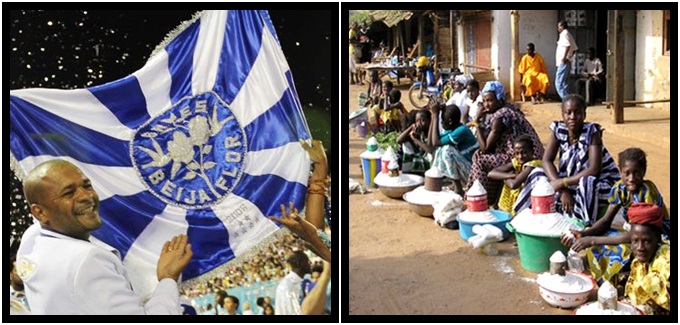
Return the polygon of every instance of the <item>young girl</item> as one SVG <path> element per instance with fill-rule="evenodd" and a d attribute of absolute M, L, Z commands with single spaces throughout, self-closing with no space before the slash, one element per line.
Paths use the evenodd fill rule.
<path fill-rule="evenodd" d="M 608 197 L 613 184 L 621 177 L 612 157 L 602 143 L 602 129 L 599 124 L 584 122 L 586 115 L 586 107 L 584 99 L 579 95 L 572 94 L 565 97 L 562 103 L 562 121 L 554 121 L 550 126 L 552 133 L 543 156 L 543 170 L 537 170 L 531 173 L 520 193 L 519 200 L 525 200 L 530 194 L 537 177 L 547 177 L 556 192 L 556 209 L 585 226 L 592 226 L 597 219 L 599 206 L 606 206 Z M 559 152 L 559 164 L 557 168 L 554 162 Z"/>
<path fill-rule="evenodd" d="M 472 121 L 476 119 L 478 110 L 482 105 L 482 97 L 480 91 L 480 86 L 478 81 L 473 79 L 474 80 L 470 80 L 467 86 L 467 94 L 468 98 L 466 98 L 465 102 L 468 107 L 467 114 L 463 114 L 463 119 L 468 126 L 468 127 L 472 127 Z"/>
<path fill-rule="evenodd" d="M 433 151 L 429 144 L 429 132 L 431 117 L 430 111 L 426 110 L 414 110 L 409 112 L 409 120 L 413 122 L 398 136 L 397 143 L 399 146 L 397 153 L 400 170 L 404 173 L 416 174 L 423 176 L 425 171 L 430 168 L 430 163 L 426 156 Z"/>
<path fill-rule="evenodd" d="M 441 135 L 439 131 L 438 119 L 433 118 L 430 129 L 432 136 L 432 144 L 436 149 L 433 161 L 433 166 L 438 168 L 443 175 L 453 180 L 458 194 L 463 195 L 463 185 L 467 183 L 472 161 L 472 156 L 479 147 L 476 139 L 470 130 L 460 120 L 460 111 L 456 105 L 448 105 L 443 108 L 442 123 L 444 131 Z M 432 106 L 434 116 L 438 116 L 443 105 Z"/>
<path fill-rule="evenodd" d="M 645 203 L 634 203 L 628 212 L 631 225 L 631 246 L 635 256 L 631 264 L 630 276 L 625 286 L 625 298 L 647 315 L 651 314 L 658 315 L 669 315 L 671 307 L 670 287 L 671 279 L 671 249 L 669 243 L 663 242 L 661 233 L 664 222 L 661 209 L 657 205 Z"/>
<path fill-rule="evenodd" d="M 382 82 L 379 76 L 378 71 L 374 70 L 370 70 L 369 77 L 370 81 L 368 86 L 367 97 L 368 98 L 367 102 L 378 106 L 380 97 L 382 93 Z"/>
<path fill-rule="evenodd" d="M 522 186 L 532 170 L 537 167 L 541 168 L 542 160 L 534 157 L 533 143 L 531 139 L 528 135 L 521 135 L 513 140 L 513 157 L 511 162 L 499 166 L 489 172 L 488 177 L 493 180 L 504 181 L 504 185 L 498 203 L 499 209 L 510 213 L 514 216 L 516 213 L 513 208 Z"/>
<path fill-rule="evenodd" d="M 629 225 L 624 225 L 624 229 L 618 229 L 612 228 L 612 223 L 619 212 L 624 221 L 629 222 L 628 211 L 632 204 L 639 203 L 649 203 L 658 206 L 661 212 L 663 224 L 663 233 L 666 237 L 670 235 L 670 218 L 662 197 L 654 183 L 644 179 L 647 164 L 645 152 L 638 148 L 629 148 L 618 154 L 619 168 L 622 178 L 613 185 L 608 199 L 609 205 L 603 217 L 596 222 L 592 227 L 582 231 L 571 230 L 574 237 L 568 236 L 562 236 L 562 242 L 576 251 L 586 249 L 590 271 L 596 281 L 606 280 L 615 285 L 624 285 L 625 275 L 631 256 Z"/>

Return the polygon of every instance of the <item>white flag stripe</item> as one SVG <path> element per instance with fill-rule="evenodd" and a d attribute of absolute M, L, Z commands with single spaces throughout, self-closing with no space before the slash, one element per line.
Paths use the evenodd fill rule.
<path fill-rule="evenodd" d="M 171 106 L 171 100 L 169 96 L 172 82 L 172 78 L 168 69 L 168 54 L 164 49 L 155 55 L 139 70 L 133 73 L 138 81 L 146 100 L 147 112 L 153 118 L 165 109 Z"/>
<path fill-rule="evenodd" d="M 198 95 L 213 89 L 217 75 L 225 35 L 225 29 L 228 11 L 208 11 L 200 18 L 200 27 L 193 57 L 192 82 L 192 95 Z"/>
<path fill-rule="evenodd" d="M 292 142 L 277 148 L 248 152 L 246 158 L 247 163 L 244 172 L 253 176 L 272 174 L 279 176 L 290 182 L 297 182 L 303 184 L 307 184 L 310 172 L 308 155 L 298 142 Z M 268 157 L 277 157 L 275 160 Z"/>
<path fill-rule="evenodd" d="M 19 162 L 22 167 L 25 171 L 29 171 L 39 164 L 52 159 L 61 159 L 66 160 L 79 167 L 84 174 L 91 180 L 93 186 L 99 197 L 100 202 L 114 195 L 125 196 L 133 195 L 147 190 L 145 186 L 140 181 L 133 167 L 122 167 L 106 166 L 83 163 L 68 156 L 59 156 L 43 155 L 41 156 L 28 156 Z"/>
<path fill-rule="evenodd" d="M 242 126 L 246 126 L 262 114 L 268 110 L 281 99 L 288 86 L 285 73 L 288 69 L 288 65 L 283 65 L 277 53 L 281 51 L 268 29 L 264 28 L 261 48 L 250 72 L 244 84 L 232 103 L 230 108 Z"/>
<path fill-rule="evenodd" d="M 181 208 L 168 205 L 162 213 L 154 217 L 151 223 L 142 231 L 128 251 L 123 262 L 126 267 L 131 282 L 136 292 L 146 294 L 150 294 L 154 291 L 158 281 L 156 277 L 156 268 L 158 259 L 162 248 L 165 242 L 180 234 L 187 234 L 188 224 L 185 219 L 186 214 L 186 210 Z"/>
<path fill-rule="evenodd" d="M 217 205 L 211 208 L 225 226 L 229 234 L 229 245 L 232 249 L 236 257 L 246 252 L 262 240 L 272 234 L 280 228 L 272 221 L 263 216 L 258 207 L 248 200 L 232 193 L 225 199 Z"/>
<path fill-rule="evenodd" d="M 132 138 L 134 131 L 121 123 L 115 115 L 95 97 L 92 93 L 85 89 L 62 90 L 56 89 L 33 88 L 29 89 L 15 90 L 11 91 L 11 95 L 27 101 L 57 116 L 90 129 L 124 141 L 128 141 Z"/>

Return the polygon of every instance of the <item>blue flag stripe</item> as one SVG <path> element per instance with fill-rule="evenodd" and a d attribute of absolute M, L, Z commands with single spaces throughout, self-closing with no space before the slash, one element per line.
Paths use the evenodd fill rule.
<path fill-rule="evenodd" d="M 219 265 L 216 261 L 227 261 L 234 258 L 234 253 L 229 244 L 229 235 L 224 225 L 211 209 L 202 209 L 200 210 L 188 210 L 186 219 L 189 224 L 187 234 L 191 241 L 193 254 L 192 261 L 182 274 L 185 279 L 190 279 L 207 272 Z"/>
<path fill-rule="evenodd" d="M 279 46 L 280 48 L 280 43 L 274 26 L 271 20 L 271 18 L 267 10 L 260 10 L 259 13 L 264 21 L 267 27 L 267 28 L 274 38 Z"/>
<path fill-rule="evenodd" d="M 233 194 L 243 197 L 249 198 L 253 204 L 259 208 L 263 216 L 281 216 L 280 205 L 285 203 L 288 207 L 288 202 L 292 201 L 297 209 L 302 210 L 304 206 L 306 190 L 305 186 L 299 183 L 293 182 L 289 182 L 279 176 L 273 175 L 264 175 L 256 176 L 244 174 L 234 190 Z"/>
<path fill-rule="evenodd" d="M 299 115 L 299 121 L 304 124 L 304 128 L 300 131 L 299 129 L 299 134 L 306 135 L 308 136 L 304 137 L 300 137 L 306 139 L 311 138 L 311 135 L 309 135 L 309 129 L 307 121 L 304 117 L 303 109 L 299 99 L 299 97 L 295 87 L 295 83 L 293 79 L 292 73 L 289 69 L 285 74 L 286 75 L 286 79 L 288 83 L 289 89 L 288 91 L 293 94 L 292 100 L 296 103 L 294 107 Z M 328 126 L 331 127 L 333 126 Z"/>
<path fill-rule="evenodd" d="M 165 208 L 166 204 L 161 201 L 148 192 L 142 192 L 131 196 L 113 196 L 100 202 L 100 215 L 104 216 L 102 226 L 92 233 L 95 237 L 118 249 L 123 258 L 132 244 L 139 235 L 153 219 L 155 215 L 160 214 Z"/>
<path fill-rule="evenodd" d="M 220 70 L 218 74 L 214 89 L 216 92 L 222 94 L 222 99 L 230 105 L 236 96 L 241 89 L 250 72 L 254 62 L 258 55 L 261 47 L 261 42 L 263 27 L 263 23 L 256 12 L 246 11 L 230 11 L 227 20 L 225 37 L 220 64 Z"/>
<path fill-rule="evenodd" d="M 170 91 L 170 96 L 172 104 L 174 104 L 183 98 L 191 95 L 192 64 L 193 64 L 194 51 L 200 28 L 200 19 L 186 29 L 172 42 L 165 47 L 168 54 L 168 68 L 172 77 L 172 83 Z"/>
<path fill-rule="evenodd" d="M 291 93 L 289 88 L 284 94 L 280 101 L 267 111 L 254 120 L 244 128 L 248 141 L 248 151 L 254 151 L 275 148 L 291 142 L 296 142 L 300 139 L 309 139 L 310 137 L 303 122 L 296 115 L 292 113 L 290 108 L 295 106 L 295 96 Z"/>
<path fill-rule="evenodd" d="M 129 158 L 128 143 L 82 126 L 55 115 L 18 97 L 10 96 L 10 142 L 13 154 L 19 161 L 28 156 L 68 156 L 85 163 L 113 166 L 121 166 L 128 167 L 132 166 Z"/>
<path fill-rule="evenodd" d="M 136 128 L 150 118 L 147 112 L 146 101 L 141 89 L 140 84 L 134 76 L 129 76 L 122 79 L 103 85 L 89 88 L 89 91 L 103 104 L 110 109 L 113 114 L 124 124 L 132 129 Z"/>

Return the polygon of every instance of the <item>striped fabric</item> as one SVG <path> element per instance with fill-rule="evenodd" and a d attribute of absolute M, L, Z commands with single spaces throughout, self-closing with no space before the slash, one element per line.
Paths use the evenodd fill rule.
<path fill-rule="evenodd" d="M 61 158 L 76 164 L 91 180 L 100 197 L 103 226 L 92 235 L 120 250 L 136 290 L 145 295 L 156 286 L 155 265 L 164 242 L 176 234 L 187 233 L 193 247 L 194 257 L 183 273 L 183 280 L 195 279 L 240 256 L 280 228 L 266 216 L 280 216 L 280 204 L 292 201 L 297 209 L 303 209 L 310 164 L 309 157 L 297 140 L 311 138 L 294 85 L 293 78 L 267 11 L 203 11 L 180 26 L 157 50 L 141 69 L 124 78 L 98 86 L 74 90 L 40 89 L 13 90 L 10 94 L 10 149 L 13 166 L 19 176 L 46 160 Z"/>
<path fill-rule="evenodd" d="M 602 145 L 602 157 L 600 173 L 594 176 L 582 177 L 577 185 L 573 185 L 569 187 L 575 201 L 573 217 L 578 218 L 588 225 L 593 225 L 598 216 L 598 207 L 608 205 L 607 200 L 613 184 L 621 178 L 617 167 L 612 157 L 604 145 Z M 573 176 L 587 168 L 588 164 L 588 150 L 594 136 L 603 131 L 599 124 L 591 123 L 584 123 L 578 142 L 569 145 L 567 127 L 563 121 L 555 121 L 549 126 L 559 143 L 559 163 L 557 167 L 557 171 L 560 178 Z M 518 212 L 530 206 L 530 195 L 538 177 L 547 177 L 542 169 L 535 169 L 528 177 L 513 209 Z M 561 209 L 560 197 L 556 193 L 556 208 Z"/>

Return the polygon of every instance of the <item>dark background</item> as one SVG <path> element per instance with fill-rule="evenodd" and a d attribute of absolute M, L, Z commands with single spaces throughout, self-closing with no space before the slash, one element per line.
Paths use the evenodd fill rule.
<path fill-rule="evenodd" d="M 193 16 L 199 10 L 9 10 L 9 19 L 5 20 L 5 28 L 9 30 L 9 41 L 5 33 L 5 53 L 9 53 L 9 89 L 34 88 L 48 88 L 71 89 L 99 85 L 128 76 L 142 67 L 156 46 L 163 41 L 168 33 Z M 331 113 L 337 110 L 337 88 L 335 84 L 337 67 L 335 46 L 337 35 L 337 12 L 330 10 L 296 10 L 282 11 L 270 10 L 269 13 L 293 76 L 299 97 L 304 109 L 313 138 L 320 139 L 326 147 L 331 171 L 335 163 L 332 156 L 331 125 Z M 11 250 L 15 253 L 18 246 L 18 238 L 31 222 L 19 182 L 10 170 L 11 185 L 10 194 Z"/>

